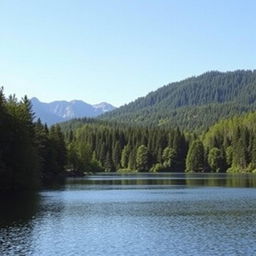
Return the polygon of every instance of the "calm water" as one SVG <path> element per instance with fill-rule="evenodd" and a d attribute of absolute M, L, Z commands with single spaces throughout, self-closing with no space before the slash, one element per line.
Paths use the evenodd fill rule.
<path fill-rule="evenodd" d="M 149 175 L 108 175 L 84 177 L 82 178 L 68 179 L 66 185 L 61 188 L 43 191 L 37 194 L 2 195 L 0 198 L 1 202 L 0 219 L 0 255 L 69 255 L 101 255 L 106 256 L 117 255 L 173 255 L 177 256 L 184 255 L 247 255 L 252 256 L 256 254 L 256 176 L 244 175 L 193 175 L 171 174 Z"/>

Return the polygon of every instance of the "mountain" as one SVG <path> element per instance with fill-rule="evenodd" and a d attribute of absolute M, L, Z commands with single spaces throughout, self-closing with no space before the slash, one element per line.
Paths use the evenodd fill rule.
<path fill-rule="evenodd" d="M 178 126 L 182 128 L 191 130 L 196 129 L 205 129 L 220 119 L 230 117 L 236 114 L 241 114 L 252 110 L 256 110 L 256 70 L 252 71 L 238 70 L 233 72 L 220 72 L 216 71 L 208 72 L 196 77 L 191 77 L 184 80 L 166 85 L 153 92 L 130 103 L 103 115 L 99 117 L 101 120 L 115 121 L 134 124 L 156 126 Z"/>
<path fill-rule="evenodd" d="M 105 113 L 111 111 L 115 109 L 115 107 L 108 103 L 104 102 L 98 104 L 94 104 L 93 106 L 94 108 L 101 111 L 101 112 Z"/>
<path fill-rule="evenodd" d="M 116 108 L 110 104 L 105 102 L 95 105 L 91 105 L 79 100 L 74 100 L 69 102 L 67 101 L 54 101 L 50 103 L 45 103 L 40 101 L 35 97 L 31 99 L 32 107 L 33 111 L 35 112 L 36 118 L 40 118 L 42 122 L 46 123 L 50 125 L 60 122 L 66 121 L 75 118 L 94 117 L 103 114 Z"/>

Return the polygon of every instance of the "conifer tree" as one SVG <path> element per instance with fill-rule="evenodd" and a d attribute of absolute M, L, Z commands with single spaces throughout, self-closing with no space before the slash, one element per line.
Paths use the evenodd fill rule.
<path fill-rule="evenodd" d="M 253 140 L 251 155 L 251 167 L 252 169 L 256 169 L 256 137 L 255 135 L 253 139 L 252 142 Z"/>
<path fill-rule="evenodd" d="M 169 147 L 166 147 L 163 152 L 162 157 L 163 163 L 163 167 L 169 169 L 172 167 L 173 167 L 175 161 L 176 155 L 176 153 L 174 149 Z"/>
<path fill-rule="evenodd" d="M 115 144 L 115 145 L 112 152 L 113 152 L 112 155 L 113 164 L 116 170 L 120 169 L 121 153 L 121 147 L 119 143 L 119 142 L 118 140 Z"/>
<path fill-rule="evenodd" d="M 214 147 L 209 151 L 208 158 L 208 163 L 212 171 L 217 172 L 223 171 L 224 167 L 224 160 L 222 156 L 221 152 L 218 148 Z"/>
<path fill-rule="evenodd" d="M 130 151 L 128 165 L 128 169 L 131 170 L 135 170 L 136 168 L 136 154 L 135 149 L 134 149 Z"/>
<path fill-rule="evenodd" d="M 201 172 L 205 170 L 204 159 L 204 147 L 201 141 L 200 140 L 196 140 L 194 141 L 193 141 L 189 149 L 186 160 L 186 171 L 188 172 L 190 171 Z"/>
<path fill-rule="evenodd" d="M 142 145 L 138 147 L 136 154 L 136 166 L 139 171 L 148 171 L 149 167 L 149 155 L 148 148 L 144 145 Z"/>
<path fill-rule="evenodd" d="M 130 149 L 129 145 L 127 145 L 123 148 L 121 156 L 121 164 L 122 168 L 128 168 L 128 164 L 129 160 Z"/>

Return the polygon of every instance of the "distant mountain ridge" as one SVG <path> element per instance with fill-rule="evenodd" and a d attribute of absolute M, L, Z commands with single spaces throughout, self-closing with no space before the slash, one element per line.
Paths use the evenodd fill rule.
<path fill-rule="evenodd" d="M 92 105 L 80 100 L 64 101 L 55 101 L 48 103 L 41 102 L 40 100 L 35 97 L 34 96 L 31 100 L 33 110 L 35 114 L 36 118 L 40 118 L 43 123 L 47 123 L 49 125 L 69 120 L 74 118 L 95 117 L 107 112 L 115 109 L 115 107 L 108 103 L 104 102 L 98 104 Z"/>
<path fill-rule="evenodd" d="M 104 120 L 143 125 L 156 126 L 160 126 L 164 125 L 171 126 L 178 126 L 182 128 L 191 130 L 196 129 L 205 129 L 217 121 L 224 118 L 228 118 L 234 115 L 245 113 L 251 111 L 256 110 L 256 70 L 238 70 L 231 72 L 225 72 L 211 71 L 195 77 L 191 77 L 181 81 L 172 83 L 164 86 L 155 91 L 151 92 L 147 95 L 138 99 L 115 110 L 110 113 L 106 113 L 98 118 Z"/>

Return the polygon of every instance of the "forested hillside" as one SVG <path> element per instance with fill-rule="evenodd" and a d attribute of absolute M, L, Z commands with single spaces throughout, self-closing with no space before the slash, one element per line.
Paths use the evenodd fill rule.
<path fill-rule="evenodd" d="M 129 104 L 121 107 L 109 113 L 102 115 L 100 119 L 105 120 L 144 125 L 149 126 L 177 126 L 183 129 L 191 130 L 192 129 L 203 129 L 213 124 L 218 120 L 247 112 L 256 109 L 256 71 L 240 71 L 220 73 L 222 72 L 208 72 L 197 77 L 192 77 L 182 81 L 166 85 L 155 91 L 150 93 L 145 97 L 140 98 Z"/>
<path fill-rule="evenodd" d="M 159 171 L 202 172 L 253 172 L 256 168 L 256 112 L 221 121 L 211 127 L 200 135 L 191 133 L 185 133 L 178 129 L 173 129 L 162 127 L 155 128 L 145 127 L 134 127 L 116 123 L 110 123 L 99 121 L 87 120 L 87 124 L 83 124 L 82 120 L 74 122 L 72 128 L 68 129 L 67 123 L 65 127 L 66 139 L 69 153 L 68 158 L 69 168 L 81 171 L 95 171 L 99 170 L 110 171 L 147 171 L 155 172 Z"/>
<path fill-rule="evenodd" d="M 77 119 L 49 128 L 39 120 L 35 122 L 31 104 L 26 96 L 20 102 L 13 96 L 6 98 L 3 93 L 3 89 L 0 90 L 0 190 L 35 189 L 41 184 L 47 184 L 63 174 L 65 169 L 80 174 L 87 172 L 112 171 L 121 171 L 126 172 L 133 171 L 156 172 L 161 171 L 186 172 L 256 172 L 256 112 L 245 113 L 256 107 L 256 71 L 238 71 L 226 73 L 212 72 L 163 87 L 147 96 L 104 116 L 100 119 Z M 216 122 L 214 121 L 229 116 L 233 117 Z"/>

